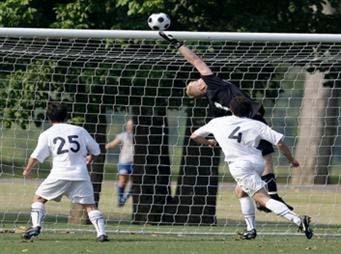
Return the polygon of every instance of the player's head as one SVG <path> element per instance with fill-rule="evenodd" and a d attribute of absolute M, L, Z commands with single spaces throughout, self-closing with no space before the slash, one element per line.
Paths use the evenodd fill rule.
<path fill-rule="evenodd" d="M 245 97 L 241 96 L 237 96 L 232 99 L 230 103 L 230 107 L 229 107 L 231 111 L 235 116 L 242 117 L 250 117 L 252 114 L 252 106 L 250 101 Z"/>
<path fill-rule="evenodd" d="M 53 123 L 58 122 L 65 122 L 67 118 L 67 109 L 66 105 L 58 103 L 49 103 L 47 111 L 47 116 L 49 120 Z"/>
<path fill-rule="evenodd" d="M 132 119 L 129 119 L 126 124 L 126 131 L 132 133 L 134 128 L 134 123 Z"/>
<path fill-rule="evenodd" d="M 200 97 L 204 96 L 207 90 L 207 86 L 203 79 L 199 79 L 194 81 L 189 82 L 187 86 L 186 87 L 186 94 L 190 97 L 196 98 L 200 98 Z"/>

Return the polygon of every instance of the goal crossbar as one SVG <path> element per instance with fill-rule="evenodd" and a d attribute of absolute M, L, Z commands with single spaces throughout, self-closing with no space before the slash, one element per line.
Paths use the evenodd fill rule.
<path fill-rule="evenodd" d="M 165 33 L 170 33 L 179 40 L 203 40 L 207 41 L 214 40 L 245 41 L 258 41 L 279 42 L 277 41 L 286 42 L 341 42 L 341 34 L 318 34 L 278 33 L 255 33 L 223 32 L 198 32 L 176 31 L 168 31 Z M 55 29 L 33 28 L 0 28 L 0 36 L 17 37 L 50 37 L 79 38 L 104 38 L 127 39 L 161 39 L 157 31 L 127 30 L 95 30 L 67 29 Z"/>

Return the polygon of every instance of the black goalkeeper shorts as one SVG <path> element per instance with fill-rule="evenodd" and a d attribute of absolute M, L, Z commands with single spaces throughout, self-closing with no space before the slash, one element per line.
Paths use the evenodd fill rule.
<path fill-rule="evenodd" d="M 260 142 L 257 148 L 258 149 L 262 151 L 262 155 L 264 156 L 273 153 L 274 151 L 273 145 L 269 142 L 265 140 L 260 140 Z M 252 119 L 265 123 L 267 125 L 268 125 L 265 119 L 259 114 L 256 114 Z"/>

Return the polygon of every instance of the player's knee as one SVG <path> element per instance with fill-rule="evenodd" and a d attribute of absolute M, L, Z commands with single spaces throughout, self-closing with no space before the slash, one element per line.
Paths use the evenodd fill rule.
<path fill-rule="evenodd" d="M 96 208 L 95 204 L 82 204 L 83 208 L 89 213 L 89 212 L 97 210 L 97 206 Z"/>
<path fill-rule="evenodd" d="M 237 185 L 234 190 L 235 197 L 236 196 L 239 200 L 239 198 L 246 197 L 247 195 L 242 189 L 241 187 Z"/>
<path fill-rule="evenodd" d="M 43 204 L 47 202 L 47 200 L 37 195 L 36 194 L 33 198 L 32 204 L 33 203 L 34 203 L 38 202 Z"/>

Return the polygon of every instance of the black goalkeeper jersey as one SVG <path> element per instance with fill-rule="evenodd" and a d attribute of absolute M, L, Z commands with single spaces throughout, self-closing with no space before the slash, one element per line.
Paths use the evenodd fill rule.
<path fill-rule="evenodd" d="M 230 103 L 233 98 L 237 96 L 242 96 L 247 98 L 251 102 L 253 111 L 253 117 L 259 112 L 262 107 L 260 104 L 254 101 L 247 95 L 241 91 L 238 87 L 231 83 L 223 80 L 214 74 L 204 76 L 200 76 L 205 82 L 207 86 L 207 91 L 206 95 L 211 109 L 214 116 L 217 117 L 231 115 L 229 108 Z"/>
<path fill-rule="evenodd" d="M 231 83 L 227 81 L 225 81 L 213 74 L 206 76 L 202 76 L 202 78 L 205 82 L 207 86 L 207 91 L 206 95 L 213 115 L 216 117 L 224 116 L 232 114 L 229 108 L 230 103 L 233 98 L 237 96 L 243 96 L 247 98 L 251 102 L 253 111 L 253 115 L 251 118 L 255 120 L 260 121 L 266 124 L 268 124 L 263 117 L 264 113 L 264 109 L 262 105 L 254 101 L 247 95 L 241 91 L 238 87 Z M 262 151 L 263 156 L 275 152 L 271 143 L 265 140 L 261 140 L 257 148 Z"/>

